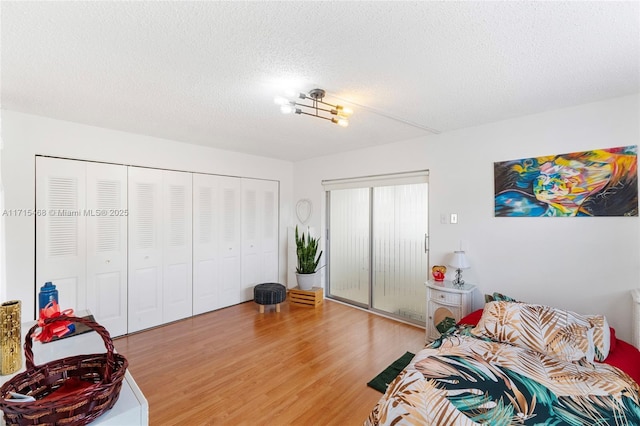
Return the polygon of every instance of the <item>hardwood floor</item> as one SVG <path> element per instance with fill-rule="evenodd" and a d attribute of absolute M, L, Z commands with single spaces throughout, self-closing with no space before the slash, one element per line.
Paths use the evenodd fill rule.
<path fill-rule="evenodd" d="M 150 425 L 361 425 L 380 397 L 380 393 L 366 386 L 367 382 L 406 351 L 415 353 L 424 346 L 424 329 L 401 323 L 326 299 L 317 309 L 284 303 L 279 314 L 270 306 L 263 315 L 258 312 L 258 305 L 250 302 L 223 309 L 136 334 L 114 339 L 115 348 L 129 359 L 129 369 L 148 400 Z"/>

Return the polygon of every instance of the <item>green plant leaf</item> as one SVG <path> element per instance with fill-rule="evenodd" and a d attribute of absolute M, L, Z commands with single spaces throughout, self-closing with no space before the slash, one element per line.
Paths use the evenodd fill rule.
<path fill-rule="evenodd" d="M 323 252 L 321 250 L 318 254 L 318 239 L 311 237 L 308 230 L 306 236 L 303 232 L 301 236 L 296 225 L 295 232 L 297 263 L 296 272 L 300 274 L 308 274 L 315 273 Z"/>

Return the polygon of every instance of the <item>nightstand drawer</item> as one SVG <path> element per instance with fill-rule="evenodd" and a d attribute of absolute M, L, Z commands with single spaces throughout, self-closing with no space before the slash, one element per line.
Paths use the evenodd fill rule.
<path fill-rule="evenodd" d="M 437 290 L 433 289 L 429 289 L 430 291 L 430 300 L 435 302 L 449 305 L 460 306 L 462 303 L 462 293 L 455 293 Z"/>

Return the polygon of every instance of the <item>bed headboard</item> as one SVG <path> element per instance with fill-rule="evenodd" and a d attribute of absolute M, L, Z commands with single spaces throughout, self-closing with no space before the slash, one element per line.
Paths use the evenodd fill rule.
<path fill-rule="evenodd" d="M 632 332 L 632 343 L 636 348 L 640 349 L 640 289 L 632 290 L 633 304 L 632 313 L 633 311 Z"/>

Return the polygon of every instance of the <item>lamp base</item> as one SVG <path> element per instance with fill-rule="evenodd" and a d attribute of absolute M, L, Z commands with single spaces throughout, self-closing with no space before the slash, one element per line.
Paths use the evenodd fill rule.
<path fill-rule="evenodd" d="M 456 269 L 456 274 L 455 278 L 452 282 L 452 284 L 456 287 L 464 287 L 465 283 L 465 282 L 462 278 L 462 274 L 461 269 Z"/>

